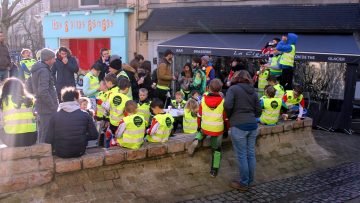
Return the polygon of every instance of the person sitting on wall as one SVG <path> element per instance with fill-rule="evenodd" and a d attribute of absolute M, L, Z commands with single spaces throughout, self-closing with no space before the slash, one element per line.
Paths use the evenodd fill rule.
<path fill-rule="evenodd" d="M 67 87 L 62 89 L 61 93 L 62 103 L 60 103 L 58 112 L 54 114 L 50 121 L 49 132 L 46 137 L 45 142 L 51 144 L 53 151 L 54 155 L 64 158 L 69 158 L 82 156 L 85 152 L 88 141 L 97 139 L 98 133 L 92 118 L 87 112 L 81 110 L 79 102 L 80 94 L 74 87 Z"/>
<path fill-rule="evenodd" d="M 289 110 L 288 113 L 283 115 L 283 116 L 285 120 L 289 118 L 291 119 L 295 119 L 295 117 L 297 121 L 299 121 L 304 118 L 303 117 L 305 111 L 305 101 L 302 92 L 303 91 L 301 86 L 299 85 L 295 85 L 293 89 L 294 90 L 288 90 L 283 97 L 283 101 L 285 102 L 288 107 Z"/>

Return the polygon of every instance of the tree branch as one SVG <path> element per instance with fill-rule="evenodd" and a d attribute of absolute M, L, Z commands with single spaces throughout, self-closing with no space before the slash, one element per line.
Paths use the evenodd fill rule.
<path fill-rule="evenodd" d="M 8 20 L 11 22 L 16 22 L 12 19 L 17 18 L 18 20 L 18 15 L 21 15 L 22 14 L 36 4 L 42 0 L 34 0 L 34 1 L 20 9 L 10 16 L 9 16 L 5 19 Z"/>
<path fill-rule="evenodd" d="M 8 13 L 10 13 L 11 14 L 15 8 L 18 3 L 20 3 L 21 0 L 14 0 L 16 1 L 12 2 L 11 6 L 8 8 Z"/>
<path fill-rule="evenodd" d="M 22 18 L 25 13 L 26 12 L 22 12 L 19 16 L 14 19 L 10 21 L 10 25 L 14 25 L 15 24 Z"/>

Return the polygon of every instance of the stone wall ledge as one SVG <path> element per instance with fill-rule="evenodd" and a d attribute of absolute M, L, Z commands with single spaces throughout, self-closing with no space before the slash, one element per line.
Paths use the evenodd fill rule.
<path fill-rule="evenodd" d="M 187 149 L 194 139 L 195 134 L 177 134 L 173 137 L 170 137 L 169 141 L 165 143 L 145 143 L 139 150 L 132 150 L 119 147 L 114 147 L 109 149 L 99 148 L 89 148 L 84 156 L 76 158 L 64 159 L 51 155 L 51 145 L 47 144 L 39 144 L 28 147 L 6 148 L 0 149 L 0 194 L 12 192 L 42 185 L 51 182 L 55 176 L 68 173 L 99 167 L 118 164 L 123 164 L 131 162 L 137 162 L 145 160 L 158 159 L 169 156 L 174 156 L 180 153 L 185 153 Z M 296 130 L 311 130 L 312 123 L 312 119 L 307 118 L 301 121 L 286 121 L 275 126 L 266 126 L 260 125 L 258 138 L 273 134 L 281 135 L 281 133 Z M 205 149 L 210 147 L 210 139 L 206 138 L 201 144 L 198 150 Z M 231 140 L 230 137 L 223 140 L 223 144 L 230 144 Z"/>

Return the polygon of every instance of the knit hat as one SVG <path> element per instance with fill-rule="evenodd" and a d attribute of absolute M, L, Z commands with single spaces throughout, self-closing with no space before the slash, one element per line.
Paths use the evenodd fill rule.
<path fill-rule="evenodd" d="M 206 61 L 207 63 L 210 59 L 209 56 L 205 55 L 206 56 L 202 56 L 201 59 L 202 60 Z"/>
<path fill-rule="evenodd" d="M 118 59 L 122 60 L 120 59 L 123 59 L 118 55 L 111 55 L 109 60 L 110 62 L 110 63 L 115 60 Z"/>
<path fill-rule="evenodd" d="M 121 70 L 122 66 L 122 61 L 120 59 L 116 59 L 112 61 L 111 60 L 109 67 L 117 70 Z"/>
<path fill-rule="evenodd" d="M 55 54 L 52 50 L 45 48 L 43 50 L 42 48 L 40 55 L 40 59 L 43 61 L 47 61 L 53 58 L 55 58 Z"/>

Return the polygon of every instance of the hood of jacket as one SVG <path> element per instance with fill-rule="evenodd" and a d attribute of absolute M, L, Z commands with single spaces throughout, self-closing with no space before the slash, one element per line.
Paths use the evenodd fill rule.
<path fill-rule="evenodd" d="M 49 69 L 49 66 L 43 62 L 39 61 L 35 63 L 32 67 L 30 71 L 32 72 L 30 73 L 33 73 L 43 68 Z"/>
<path fill-rule="evenodd" d="M 68 102 L 63 102 L 59 104 L 59 109 L 69 113 L 73 112 L 79 109 L 80 109 L 80 105 L 78 101 L 72 101 Z"/>
<path fill-rule="evenodd" d="M 203 99 L 204 99 L 206 105 L 210 108 L 217 108 L 215 107 L 219 106 L 223 99 L 219 94 L 213 93 L 209 93 L 208 95 L 204 95 Z"/>
<path fill-rule="evenodd" d="M 287 35 L 288 39 L 287 40 L 287 44 L 291 44 L 289 45 L 294 44 L 294 46 L 297 42 L 298 36 L 296 34 L 292 33 L 288 33 L 288 37 Z"/>
<path fill-rule="evenodd" d="M 251 95 L 255 93 L 255 89 L 252 85 L 245 83 L 240 83 L 236 84 L 238 85 L 249 95 Z"/>

